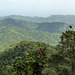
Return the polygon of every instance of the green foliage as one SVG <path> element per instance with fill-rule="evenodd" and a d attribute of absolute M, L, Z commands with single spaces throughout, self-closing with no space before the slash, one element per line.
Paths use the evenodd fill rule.
<path fill-rule="evenodd" d="M 60 34 L 58 33 L 54 33 L 39 31 L 31 31 L 24 29 L 16 27 L 9 27 L 1 26 L 0 29 L 0 50 L 2 50 L 9 47 L 9 46 L 14 44 L 18 42 L 20 42 L 24 40 L 29 40 L 41 42 L 48 44 L 53 44 L 54 45 L 58 43 L 59 39 L 60 38 L 56 38 L 60 36 Z"/>
<path fill-rule="evenodd" d="M 55 33 L 45 32 L 48 31 L 53 28 L 49 28 L 51 25 L 51 27 L 55 26 L 55 28 L 57 28 L 59 29 L 54 31 L 54 32 L 58 32 L 64 30 L 60 28 L 67 27 L 68 25 L 66 27 L 65 23 L 53 22 L 54 23 L 34 23 L 21 20 L 16 20 L 8 18 L 0 21 L 0 39 L 0 49 L 7 48 L 9 45 L 10 47 L 10 48 L 3 50 L 5 51 L 0 51 L 0 63 L 1 67 L 0 68 L 0 73 L 3 74 L 11 75 L 9 74 L 16 75 L 35 75 L 33 74 L 40 75 L 71 75 L 71 70 L 70 65 L 73 64 L 71 65 L 75 66 L 75 58 L 72 59 L 72 61 L 70 61 L 72 53 L 73 53 L 72 49 L 74 46 L 73 42 L 72 41 L 72 37 L 75 35 L 75 31 L 71 31 L 69 30 L 65 32 L 63 32 L 61 36 L 61 40 L 59 44 L 55 47 L 53 46 L 49 46 L 50 43 L 51 44 L 57 44 L 58 39 L 59 38 L 57 37 L 61 35 L 59 33 Z M 23 41 L 22 40 L 34 40 L 32 41 Z M 33 42 L 33 41 L 39 41 L 40 41 L 44 43 L 37 42 Z M 44 53 L 47 52 L 47 55 Z M 36 29 L 38 30 L 40 31 L 36 31 Z M 45 43 L 49 43 L 49 44 L 45 44 Z M 10 65 L 10 66 L 6 66 L 6 65 Z M 21 43 L 16 43 L 19 42 L 20 42 Z M 50 31 L 53 32 L 52 30 Z M 25 26 L 24 24 L 25 22 Z M 9 67 L 9 69 L 7 68 Z M 10 70 L 10 74 L 9 73 Z M 59 28 L 58 27 L 59 25 Z M 72 35 L 73 33 L 73 36 Z M 15 43 L 17 44 L 14 44 Z M 13 44 L 15 45 L 12 45 Z M 49 25 L 50 24 L 50 26 Z"/>
<path fill-rule="evenodd" d="M 61 74 L 61 75 L 70 75 L 71 74 L 74 75 L 75 74 L 75 65 L 74 65 L 75 64 L 75 49 L 74 48 L 75 47 L 75 31 L 69 30 L 64 33 L 62 33 L 62 35 L 61 35 L 61 42 L 59 43 L 59 45 L 57 45 L 58 54 L 62 55 L 62 57 L 64 57 L 64 60 L 63 61 L 64 63 L 62 63 L 63 67 L 61 68 L 59 67 L 59 70 L 60 72 L 58 74 Z M 61 70 L 63 71 L 61 72 Z M 64 66 L 64 65 L 66 65 Z M 65 66 L 67 66 L 65 67 Z M 63 74 L 62 73 L 63 72 Z M 67 72 L 65 73 L 65 72 Z M 56 59 L 57 60 L 57 59 Z M 61 65 L 61 64 L 60 64 Z"/>
<path fill-rule="evenodd" d="M 15 20 L 17 19 L 7 18 L 6 18 L 1 20 L 0 21 L 0 26 L 7 26 L 12 27 L 13 26 L 21 28 L 26 29 L 32 30 L 36 28 L 38 26 L 36 24 L 32 22 L 28 22 L 24 20 L 19 19 Z"/>
<path fill-rule="evenodd" d="M 27 21 L 20 19 L 18 19 L 6 18 L 1 20 L 0 21 L 0 26 L 7 26 L 12 27 L 13 26 L 25 29 L 30 30 L 35 30 L 42 31 L 53 32 L 51 33 L 55 32 L 56 34 L 56 32 L 61 33 L 63 30 L 64 32 L 67 27 L 68 26 L 70 25 L 63 22 L 50 22 L 36 23 Z"/>
<path fill-rule="evenodd" d="M 70 75 L 70 69 L 71 71 L 70 66 L 70 62 L 69 58 L 70 60 L 67 50 L 67 46 L 64 48 L 63 42 L 61 40 L 62 44 L 60 44 L 56 47 L 47 45 L 43 43 L 28 41 L 23 41 L 19 43 L 12 46 L 8 49 L 5 50 L 1 52 L 0 57 L 0 64 L 9 65 L 11 66 L 10 74 L 17 75 L 21 75 L 21 74 L 25 75 L 29 75 L 27 74 L 32 75 L 30 74 L 34 75 L 34 73 L 37 75 L 51 75 L 49 74 L 56 75 Z M 42 52 L 42 47 L 43 49 L 44 52 Z M 47 55 L 44 53 L 47 52 Z M 40 47 L 40 51 L 39 49 Z M 62 39 L 62 36 L 61 37 Z M 64 40 L 65 42 L 65 39 Z M 9 70 L 8 71 L 9 73 Z M 41 71 L 42 70 L 44 71 Z"/>
<path fill-rule="evenodd" d="M 50 75 L 57 75 L 57 73 L 53 70 L 52 69 Z"/>
<path fill-rule="evenodd" d="M 68 25 L 69 24 L 67 24 L 63 22 L 53 22 L 51 23 L 47 22 L 39 23 L 35 23 L 27 21 L 17 18 L 18 19 L 13 19 L 10 17 L 8 18 L 7 18 L 0 20 L 0 35 L 1 33 L 0 38 L 0 50 L 2 50 L 9 47 L 9 46 L 18 42 L 20 42 L 24 40 L 29 40 L 41 42 L 46 43 L 53 45 L 59 44 L 58 43 L 60 35 L 60 33 L 66 29 Z"/>
<path fill-rule="evenodd" d="M 38 73 L 45 75 L 50 74 L 48 73 L 50 70 L 45 69 L 48 68 L 48 62 L 47 64 L 48 58 L 48 57 L 51 53 L 55 52 L 54 48 L 55 50 L 54 46 L 51 46 L 47 44 L 38 42 L 28 41 L 22 41 L 22 42 L 15 44 L 8 49 L 4 50 L 5 51 L 0 52 L 0 64 L 3 65 L 5 65 L 5 70 L 3 69 L 2 72 L 3 74 L 4 72 L 9 75 L 10 75 L 11 72 L 13 75 L 17 74 L 19 73 L 17 72 L 21 72 L 19 74 L 21 74 L 21 73 L 25 75 L 25 72 L 27 74 L 28 73 L 30 75 L 34 72 L 33 71 L 37 73 L 37 75 L 38 75 Z M 39 49 L 41 48 L 45 51 L 43 52 L 48 52 L 44 55 L 42 55 L 42 51 L 40 54 Z M 37 69 L 34 71 L 35 68 L 38 68 L 37 64 L 38 65 L 40 65 L 39 69 L 37 71 Z M 45 68 L 40 68 L 42 67 L 46 67 Z M 44 73 L 45 70 L 47 72 Z M 4 68 L 3 66 L 1 68 Z M 42 69 L 44 70 L 43 72 Z M 10 69 L 10 74 L 9 72 Z M 39 70 L 41 69 L 41 71 Z M 26 56 L 27 55 L 29 56 Z M 42 65 L 43 63 L 43 66 Z"/>
<path fill-rule="evenodd" d="M 74 42 L 75 43 L 73 40 L 74 37 L 75 39 L 75 31 L 71 31 L 69 30 L 67 31 L 62 33 L 61 38 L 60 36 L 61 40 L 58 45 L 57 45 L 55 49 L 56 49 L 56 53 L 53 53 L 49 56 L 51 57 L 48 57 L 49 68 L 52 70 L 54 70 L 57 74 L 58 75 L 74 75 L 75 73 L 74 69 L 75 70 L 74 66 L 75 68 L 75 58 L 74 49 L 73 49 L 75 46 Z"/>
<path fill-rule="evenodd" d="M 57 73 L 58 71 L 58 75 L 71 75 L 70 72 L 70 68 L 67 66 L 63 66 L 61 65 L 58 70 Z"/>
<path fill-rule="evenodd" d="M 45 65 L 43 64 L 46 64 L 46 59 L 47 57 L 45 52 L 41 47 L 40 50 L 38 50 L 31 52 L 27 52 L 26 50 L 25 55 L 26 56 L 21 57 L 17 57 L 15 61 L 14 60 L 14 64 L 11 66 L 11 70 L 9 70 L 11 75 L 12 74 L 14 73 L 16 75 L 36 75 L 34 74 L 38 75 L 42 75 L 42 70 L 44 69 Z M 44 52 L 44 53 L 43 54 L 43 52 Z"/>
<path fill-rule="evenodd" d="M 6 64 L 4 65 L 11 64 L 11 61 L 13 63 L 14 58 L 17 57 L 23 57 L 24 56 L 26 51 L 30 51 L 32 54 L 32 51 L 35 51 L 39 48 L 44 48 L 45 51 L 45 47 L 51 47 L 47 44 L 41 43 L 39 42 L 27 41 L 23 41 L 19 43 L 14 45 L 7 49 L 1 52 L 0 53 L 0 64 Z M 47 53 L 49 50 L 50 49 L 46 49 Z M 51 49 L 49 53 L 52 52 Z M 38 45 L 39 45 L 39 46 L 38 47 Z"/>

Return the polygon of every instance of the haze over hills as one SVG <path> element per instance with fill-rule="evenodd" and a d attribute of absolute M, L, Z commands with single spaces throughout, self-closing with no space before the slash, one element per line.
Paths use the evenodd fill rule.
<path fill-rule="evenodd" d="M 63 22 L 50 22 L 52 23 L 48 22 L 45 22 L 41 23 L 37 23 L 37 25 L 38 25 L 36 29 L 40 31 L 47 31 L 52 33 L 54 32 L 57 33 L 55 32 L 60 33 L 61 33 L 65 31 L 66 29 L 67 31 L 67 29 L 69 25 L 70 24 L 67 24 Z"/>
<path fill-rule="evenodd" d="M 1 17 L 0 20 L 1 18 L 0 23 L 0 50 L 4 49 L 8 47 L 9 47 L 9 46 L 21 41 L 26 40 L 38 41 L 40 42 L 47 43 L 52 45 L 56 45 L 58 43 L 59 39 L 61 33 L 68 29 L 70 24 L 73 25 L 74 28 L 74 18 L 73 20 L 74 16 L 63 16 L 59 15 L 60 16 L 56 15 L 50 17 L 52 18 L 48 17 L 47 18 L 37 17 L 29 17 L 21 16 L 11 15 L 13 16 Z M 70 17 L 72 18 L 69 24 L 68 22 L 70 19 Z M 69 17 L 68 19 L 66 18 Z M 64 22 L 61 22 L 62 21 Z M 37 22 L 39 23 L 36 23 Z"/>
<path fill-rule="evenodd" d="M 60 33 L 66 30 L 67 29 L 68 29 L 69 24 L 68 24 L 64 22 L 47 22 L 37 23 L 31 22 L 21 19 L 20 19 L 6 18 L 1 20 L 0 21 L 0 26 L 14 26 L 25 29 L 30 30 L 35 30 L 42 31 L 55 32 L 56 34 L 56 32 Z"/>
<path fill-rule="evenodd" d="M 10 17 L 7 17 L 7 18 L 1 18 L 1 20 L 0 20 L 0 59 L 1 61 L 0 61 L 1 66 L 4 65 L 7 67 L 6 65 L 10 65 L 10 66 L 15 63 L 14 61 L 15 59 L 19 58 L 19 59 L 21 58 L 24 57 L 25 60 L 27 59 L 27 62 L 26 63 L 28 63 L 28 59 L 27 58 L 25 59 L 25 56 L 26 56 L 26 52 L 30 52 L 30 54 L 28 55 L 28 58 L 31 53 L 31 52 L 34 52 L 35 54 L 37 56 L 36 52 L 39 52 L 40 53 L 40 58 L 41 58 L 42 54 L 40 53 L 40 50 L 38 49 L 43 48 L 43 50 L 45 50 L 45 52 L 47 52 L 47 56 L 48 56 L 48 58 L 46 57 L 47 60 L 49 59 L 49 61 L 51 60 L 51 61 L 54 61 L 54 63 L 57 62 L 56 65 L 53 65 L 54 66 L 53 69 L 54 69 L 55 66 L 56 66 L 56 69 L 57 69 L 57 66 L 56 65 L 57 65 L 57 63 L 59 63 L 59 61 L 61 61 L 59 65 L 61 65 L 62 66 L 61 64 L 63 64 L 63 66 L 65 67 L 64 65 L 65 64 L 67 67 L 70 67 L 66 65 L 66 62 L 67 60 L 70 60 L 65 58 L 66 60 L 64 60 L 64 63 L 62 62 L 63 61 L 63 58 L 61 57 L 61 55 L 64 56 L 64 54 L 67 54 L 64 52 L 61 54 L 62 51 L 65 51 L 62 49 L 62 44 L 61 43 L 59 45 L 57 45 L 60 40 L 60 38 L 59 38 L 62 32 L 66 31 L 69 28 L 70 24 L 73 25 L 74 28 L 74 22 L 71 21 L 72 22 L 64 21 L 64 22 L 62 22 L 57 20 L 58 21 L 50 22 L 50 21 L 49 22 L 45 20 L 45 21 L 43 20 L 43 23 L 42 20 L 40 19 L 40 21 L 38 20 L 39 22 L 34 22 L 29 20 L 28 21 L 20 18 L 10 18 Z M 3 71 L 2 71 L 3 75 L 5 74 L 8 75 L 9 74 L 9 72 L 7 73 L 6 67 L 5 69 L 3 69 Z M 49 64 L 51 63 L 49 62 L 48 66 L 45 68 L 46 69 L 46 68 L 49 69 L 49 67 L 48 68 Z M 64 68 L 63 68 L 62 73 L 63 73 Z M 52 54 L 55 54 L 51 57 Z M 33 58 L 31 58 L 31 55 L 30 58 L 34 60 Z M 52 66 L 53 62 L 52 63 L 50 67 Z M 14 72 L 13 73 L 17 73 L 13 70 Z M 64 71 L 65 73 L 68 70 Z M 36 59 L 40 60 L 36 57 Z M 62 58 L 62 61 L 61 61 L 61 58 Z M 23 40 L 25 40 L 24 42 Z M 32 61 L 34 63 L 34 61 Z M 48 64 L 46 63 L 46 65 Z M 2 68 L 4 68 L 4 66 Z M 66 75 L 68 75 L 67 73 Z M 33 56 L 34 54 L 32 55 Z M 24 68 L 25 68 L 25 65 Z M 35 19 L 35 20 L 37 20 Z M 58 46 L 60 46 L 58 47 Z M 25 63 L 25 61 L 24 62 Z M 18 63 L 20 63 L 18 62 Z M 23 63 L 22 64 L 23 65 Z M 34 66 L 36 66 L 34 65 Z M 23 69 L 21 68 L 21 69 Z M 2 70 L 0 69 L 0 70 Z M 51 71 L 49 70 L 49 71 Z M 28 71 L 28 72 L 30 72 Z M 56 73 L 58 73 L 56 72 Z M 49 73 L 49 74 L 51 74 Z M 31 19 L 32 20 L 32 19 Z M 19 43 L 20 42 L 20 43 Z M 57 46 L 56 46 L 57 45 Z M 60 48 L 59 47 L 60 47 Z M 60 50 L 60 51 L 59 51 Z M 43 51 L 44 52 L 44 51 Z M 60 53 L 60 54 L 59 53 Z M 59 54 L 59 55 L 58 55 Z M 63 55 L 62 55 L 63 54 Z M 49 57 L 50 57 L 50 58 Z M 42 60 L 42 59 L 41 59 Z M 23 62 L 23 61 L 22 61 Z M 69 62 L 69 61 L 68 61 Z M 30 62 L 31 63 L 31 62 Z M 17 64 L 16 64 L 17 65 Z M 0 68 L 1 68 L 1 67 Z M 60 73 L 61 74 L 61 73 Z M 12 74 L 13 75 L 13 74 Z M 16 74 L 15 74 L 16 75 Z"/>
<path fill-rule="evenodd" d="M 8 16 L 0 17 L 0 19 L 9 18 L 18 19 L 22 19 L 28 21 L 41 23 L 44 22 L 60 22 L 71 23 L 75 23 L 75 15 L 52 15 L 48 17 L 31 17 L 27 16 L 15 15 L 10 15 Z"/>
<path fill-rule="evenodd" d="M 15 26 L 21 28 L 27 29 L 31 30 L 36 28 L 37 25 L 36 24 L 32 22 L 28 22 L 24 20 L 18 19 L 6 18 L 1 20 L 0 21 L 0 26 Z"/>

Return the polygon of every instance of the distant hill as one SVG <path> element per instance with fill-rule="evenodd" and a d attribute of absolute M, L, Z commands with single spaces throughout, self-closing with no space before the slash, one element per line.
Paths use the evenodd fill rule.
<path fill-rule="evenodd" d="M 16 19 L 20 19 L 32 22 L 36 22 L 34 23 L 39 22 L 47 22 L 45 18 L 41 17 L 33 17 L 25 16 L 15 15 L 11 15 L 9 16 L 1 17 L 0 19 L 11 18 Z"/>
<path fill-rule="evenodd" d="M 62 22 L 48 22 L 36 23 L 23 20 L 19 19 L 6 18 L 1 20 L 0 21 L 0 26 L 11 26 L 9 27 L 13 26 L 25 29 L 30 30 L 35 30 L 42 31 L 55 32 L 56 34 L 56 32 L 60 33 L 64 31 L 68 28 L 69 24 Z"/>
<path fill-rule="evenodd" d="M 53 15 L 49 17 L 46 18 L 50 21 L 53 22 L 62 22 L 69 23 L 73 23 L 74 25 L 75 21 L 75 15 Z"/>
<path fill-rule="evenodd" d="M 28 21 L 39 23 L 46 22 L 59 22 L 72 23 L 74 24 L 75 22 L 75 15 L 52 15 L 48 17 L 33 17 L 25 16 L 15 15 L 11 15 L 9 16 L 1 17 L 0 19 L 9 18 L 18 19 L 22 19 Z"/>
<path fill-rule="evenodd" d="M 53 33 L 42 31 L 32 31 L 21 28 L 13 26 L 12 27 L 6 26 L 0 26 L 0 50 L 2 50 L 9 47 L 9 46 L 18 42 L 20 42 L 24 40 L 29 40 L 36 41 L 40 42 L 47 43 L 54 45 L 56 45 L 58 43 L 60 35 L 59 33 Z"/>
<path fill-rule="evenodd" d="M 31 30 L 36 28 L 37 25 L 35 23 L 26 21 L 24 20 L 18 19 L 6 18 L 1 20 L 0 21 L 0 26 L 13 26 L 23 28 Z"/>
<path fill-rule="evenodd" d="M 13 16 L 8 16 L 9 18 L 5 18 L 4 16 L 4 18 L 0 20 L 0 50 L 2 50 L 8 47 L 13 44 L 14 44 L 23 40 L 29 40 L 41 42 L 46 43 L 53 45 L 56 45 L 58 43 L 61 32 L 63 32 L 70 27 L 68 27 L 70 24 L 63 22 L 48 22 L 36 23 L 23 20 L 25 19 L 18 18 L 18 15 L 17 18 L 16 17 L 15 19 L 16 16 L 14 16 L 15 20 L 14 18 L 13 20 L 13 18 L 10 17 L 13 17 Z M 75 26 L 74 24 L 73 26 Z M 36 21 L 36 18 L 35 19 Z"/>
<path fill-rule="evenodd" d="M 36 30 L 43 31 L 53 32 L 51 33 L 56 32 L 54 33 L 58 32 L 56 33 L 61 33 L 68 29 L 69 26 L 70 25 L 63 22 L 51 22 L 53 23 L 48 22 L 45 22 L 41 23 L 37 23 L 38 26 L 37 26 Z"/>

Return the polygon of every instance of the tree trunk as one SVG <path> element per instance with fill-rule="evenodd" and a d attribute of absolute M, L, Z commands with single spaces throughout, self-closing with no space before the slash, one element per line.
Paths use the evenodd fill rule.
<path fill-rule="evenodd" d="M 72 62 L 71 67 L 72 75 L 75 75 L 75 36 L 74 38 L 73 33 L 71 37 L 72 39 L 72 49 L 71 60 L 71 64 Z"/>

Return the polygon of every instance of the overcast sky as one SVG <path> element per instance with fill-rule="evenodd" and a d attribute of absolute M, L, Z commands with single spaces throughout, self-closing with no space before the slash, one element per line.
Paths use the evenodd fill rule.
<path fill-rule="evenodd" d="M 51 15 L 75 15 L 75 0 L 0 0 L 0 16 L 15 15 L 19 15 L 30 16 L 34 16 L 47 17 Z"/>

